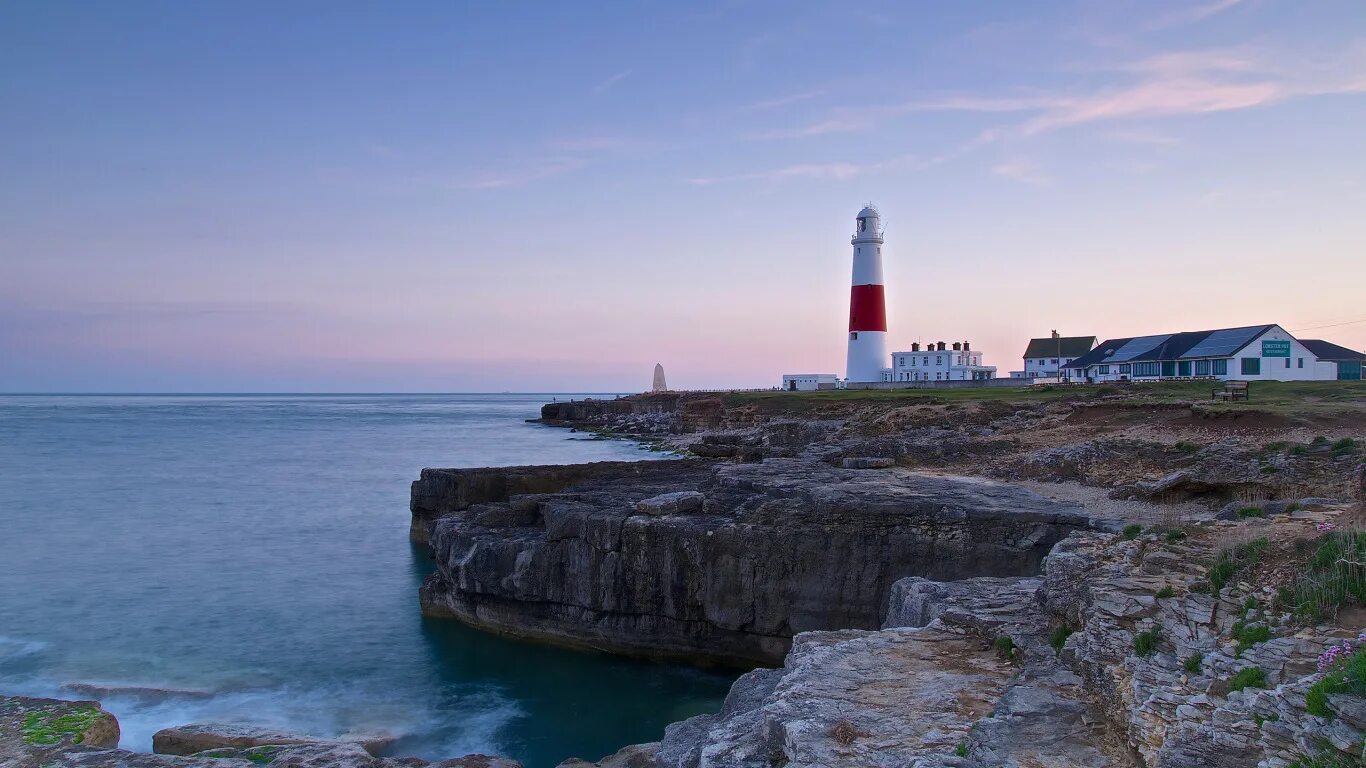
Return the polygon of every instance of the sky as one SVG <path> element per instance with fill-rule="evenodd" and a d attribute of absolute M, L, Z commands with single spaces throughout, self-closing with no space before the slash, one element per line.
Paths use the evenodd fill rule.
<path fill-rule="evenodd" d="M 641 391 L 660 361 L 675 388 L 774 387 L 784 372 L 843 372 L 854 213 L 871 201 L 883 212 L 890 352 L 915 342 L 967 340 L 1006 376 L 1033 335 L 1114 337 L 1264 323 L 1366 349 L 1366 5 L 1360 0 L 1056 0 L 1036 2 L 400 2 L 79 2 L 15 0 L 0 5 L 0 391 Z"/>

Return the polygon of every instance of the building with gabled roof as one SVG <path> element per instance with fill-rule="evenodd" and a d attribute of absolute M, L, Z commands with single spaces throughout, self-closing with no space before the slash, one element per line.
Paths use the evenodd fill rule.
<path fill-rule="evenodd" d="M 1070 379 L 1090 382 L 1205 378 L 1247 380 L 1329 380 L 1341 377 L 1338 361 L 1322 357 L 1276 323 L 1232 328 L 1109 339 L 1064 366 L 1065 375 Z M 1327 346 L 1349 353 L 1353 352 L 1333 345 Z M 1359 357 L 1355 377 L 1360 378 Z M 1351 374 L 1350 364 L 1341 372 Z"/>
<path fill-rule="evenodd" d="M 1024 363 L 1023 371 L 1010 371 L 1010 378 L 1049 378 L 1059 376 L 1063 367 L 1077 358 L 1088 353 L 1096 344 L 1096 336 L 1081 336 L 1063 337 L 1054 329 L 1050 336 L 1031 339 L 1023 355 Z"/>

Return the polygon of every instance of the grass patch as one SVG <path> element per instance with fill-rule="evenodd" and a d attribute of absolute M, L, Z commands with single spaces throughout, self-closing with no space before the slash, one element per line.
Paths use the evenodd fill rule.
<path fill-rule="evenodd" d="M 1263 553 L 1269 542 L 1268 538 L 1262 537 L 1222 551 L 1208 572 L 1208 579 L 1214 592 L 1218 593 L 1242 569 L 1254 566 L 1260 561 Z"/>
<path fill-rule="evenodd" d="M 1170 543 L 1174 543 L 1185 539 L 1187 535 L 1185 531 L 1179 528 L 1172 528 L 1167 531 L 1166 536 L 1166 540 Z"/>
<path fill-rule="evenodd" d="M 1133 646 L 1135 654 L 1141 657 L 1148 657 L 1153 655 L 1156 651 L 1158 643 L 1160 639 L 1160 632 L 1158 628 L 1154 627 L 1150 629 L 1135 635 L 1133 642 Z"/>
<path fill-rule="evenodd" d="M 1241 691 L 1249 688 L 1264 689 L 1268 687 L 1264 670 L 1255 666 L 1242 669 L 1229 680 L 1229 692 Z"/>
<path fill-rule="evenodd" d="M 1060 625 L 1051 632 L 1049 643 L 1056 651 L 1060 652 L 1067 640 L 1074 631 L 1074 629 L 1066 625 Z"/>
<path fill-rule="evenodd" d="M 1240 620 L 1233 627 L 1231 636 L 1237 643 L 1235 657 L 1241 657 L 1244 651 L 1256 644 L 1268 640 L 1271 635 L 1270 627 L 1263 624 L 1257 624 L 1249 625 Z"/>
<path fill-rule="evenodd" d="M 1122 532 L 1123 537 L 1127 540 L 1134 540 L 1142 531 L 1142 526 L 1138 524 L 1131 524 L 1125 526 Z"/>
<path fill-rule="evenodd" d="M 49 711 L 37 711 L 28 713 L 23 719 L 21 727 L 21 735 L 26 744 L 42 746 L 55 744 L 59 742 L 63 736 L 72 736 L 73 743 L 78 744 L 83 743 L 85 731 L 89 730 L 100 718 L 102 714 L 98 708 L 83 707 L 61 714 Z"/>
<path fill-rule="evenodd" d="M 1336 531 L 1321 537 L 1315 550 L 1302 570 L 1294 587 L 1293 608 L 1295 615 L 1306 620 L 1318 620 L 1335 615 L 1342 606 L 1350 602 L 1366 605 L 1366 531 Z"/>
<path fill-rule="evenodd" d="M 1007 660 L 1012 660 L 1016 653 L 1016 647 L 1012 638 L 1006 635 L 1001 635 L 994 642 L 994 647 L 998 655 Z"/>
<path fill-rule="evenodd" d="M 1183 660 L 1183 667 L 1188 673 L 1195 674 L 1199 674 L 1202 667 L 1204 657 L 1203 653 L 1195 652 Z"/>
<path fill-rule="evenodd" d="M 1352 452 L 1360 447 L 1360 443 L 1352 438 L 1348 437 L 1340 439 L 1332 444 L 1331 449 L 1335 454 L 1340 454 Z"/>
<path fill-rule="evenodd" d="M 1161 599 L 1170 598 L 1175 596 L 1174 589 L 1169 585 L 1164 585 L 1155 595 L 1156 598 Z"/>
<path fill-rule="evenodd" d="M 1302 756 L 1288 764 L 1286 768 L 1362 768 L 1366 763 L 1366 759 L 1343 754 L 1331 745 L 1327 744 L 1322 747 L 1320 752 L 1313 756 Z M 1362 754 L 1366 754 L 1366 743 L 1362 744 Z"/>
<path fill-rule="evenodd" d="M 1172 447 L 1179 452 L 1187 454 L 1195 453 L 1200 450 L 1200 446 L 1195 443 L 1187 441 L 1179 441 Z"/>
<path fill-rule="evenodd" d="M 1247 507 L 1244 507 L 1238 510 L 1238 517 L 1242 519 L 1251 518 L 1263 518 L 1267 516 L 1266 510 L 1260 507 L 1251 506 Z"/>
<path fill-rule="evenodd" d="M 969 749 L 966 741 L 960 741 L 955 748 L 955 754 L 959 757 L 967 757 L 969 753 Z"/>

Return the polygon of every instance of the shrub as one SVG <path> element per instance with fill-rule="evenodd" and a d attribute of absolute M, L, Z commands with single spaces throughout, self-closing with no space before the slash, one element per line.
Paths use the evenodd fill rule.
<path fill-rule="evenodd" d="M 1200 446 L 1195 443 L 1187 441 L 1179 441 L 1173 445 L 1174 449 L 1182 453 L 1194 453 L 1200 451 Z"/>
<path fill-rule="evenodd" d="M 1240 657 L 1245 650 L 1260 642 L 1264 642 L 1270 638 L 1270 629 L 1267 625 L 1261 624 L 1247 625 L 1241 620 L 1234 625 L 1232 632 L 1232 637 L 1237 643 L 1235 656 Z"/>
<path fill-rule="evenodd" d="M 1229 689 L 1231 693 L 1249 688 L 1266 689 L 1267 685 L 1265 672 L 1258 666 L 1243 668 L 1229 680 Z"/>
<path fill-rule="evenodd" d="M 969 749 L 966 741 L 960 741 L 955 748 L 955 754 L 959 757 L 967 757 L 969 753 Z"/>
<path fill-rule="evenodd" d="M 1169 585 L 1164 585 L 1155 595 L 1156 598 L 1161 599 L 1174 597 L 1174 589 Z"/>
<path fill-rule="evenodd" d="M 1247 507 L 1244 507 L 1238 510 L 1238 517 L 1243 519 L 1250 518 L 1262 518 L 1266 517 L 1266 510 L 1260 507 L 1251 506 Z"/>
<path fill-rule="evenodd" d="M 1276 466 L 1270 465 L 1264 465 L 1260 467 L 1260 472 L 1263 474 L 1269 474 L 1276 473 L 1278 470 Z"/>
<path fill-rule="evenodd" d="M 1054 629 L 1050 636 L 1050 645 L 1057 651 L 1061 651 L 1067 640 L 1074 631 L 1074 629 L 1066 625 L 1061 625 Z"/>
<path fill-rule="evenodd" d="M 1134 651 L 1139 657 L 1148 657 L 1155 654 L 1160 637 L 1160 632 L 1158 628 L 1154 627 L 1150 629 L 1135 635 L 1133 643 Z"/>
<path fill-rule="evenodd" d="M 1194 652 L 1183 661 L 1183 665 L 1186 671 L 1192 674 L 1198 674 L 1201 670 L 1203 659 L 1203 654 L 1199 652 Z"/>
<path fill-rule="evenodd" d="M 1142 531 L 1142 526 L 1137 524 L 1131 524 L 1124 527 L 1122 535 L 1126 540 L 1134 540 Z"/>
<path fill-rule="evenodd" d="M 1012 638 L 1006 635 L 1001 635 L 994 642 L 994 647 L 998 655 L 1006 659 L 1012 659 L 1016 651 L 1015 644 Z"/>
<path fill-rule="evenodd" d="M 1168 529 L 1166 536 L 1167 541 L 1173 543 L 1185 539 L 1187 535 L 1184 530 L 1177 528 Z"/>
<path fill-rule="evenodd" d="M 1338 440 L 1332 444 L 1332 450 L 1336 453 L 1343 453 L 1352 451 L 1359 447 L 1359 443 L 1352 438 L 1348 437 Z"/>

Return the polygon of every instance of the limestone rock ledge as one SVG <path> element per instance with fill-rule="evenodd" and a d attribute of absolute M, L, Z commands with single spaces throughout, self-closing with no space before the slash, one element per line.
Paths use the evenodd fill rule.
<path fill-rule="evenodd" d="M 414 531 L 427 524 L 435 557 L 436 570 L 420 591 L 424 611 L 497 632 L 623 653 L 751 665 L 780 663 L 796 632 L 879 627 L 895 580 L 914 575 L 942 579 L 1033 574 L 1055 541 L 1094 524 L 1082 510 L 1007 484 L 890 469 L 868 472 L 802 459 L 772 459 L 753 464 L 674 461 L 497 470 L 424 470 L 413 491 Z"/>
<path fill-rule="evenodd" d="M 162 747 L 180 754 L 148 754 L 117 749 L 120 733 L 117 720 L 94 701 L 72 701 L 0 695 L 0 768 L 44 768 L 51 766 L 97 768 L 323 768 L 522 768 L 519 762 L 505 758 L 473 754 L 434 763 L 416 758 L 383 758 L 370 755 L 365 746 L 376 749 L 380 744 L 316 739 L 243 726 L 187 726 L 158 733 Z"/>

